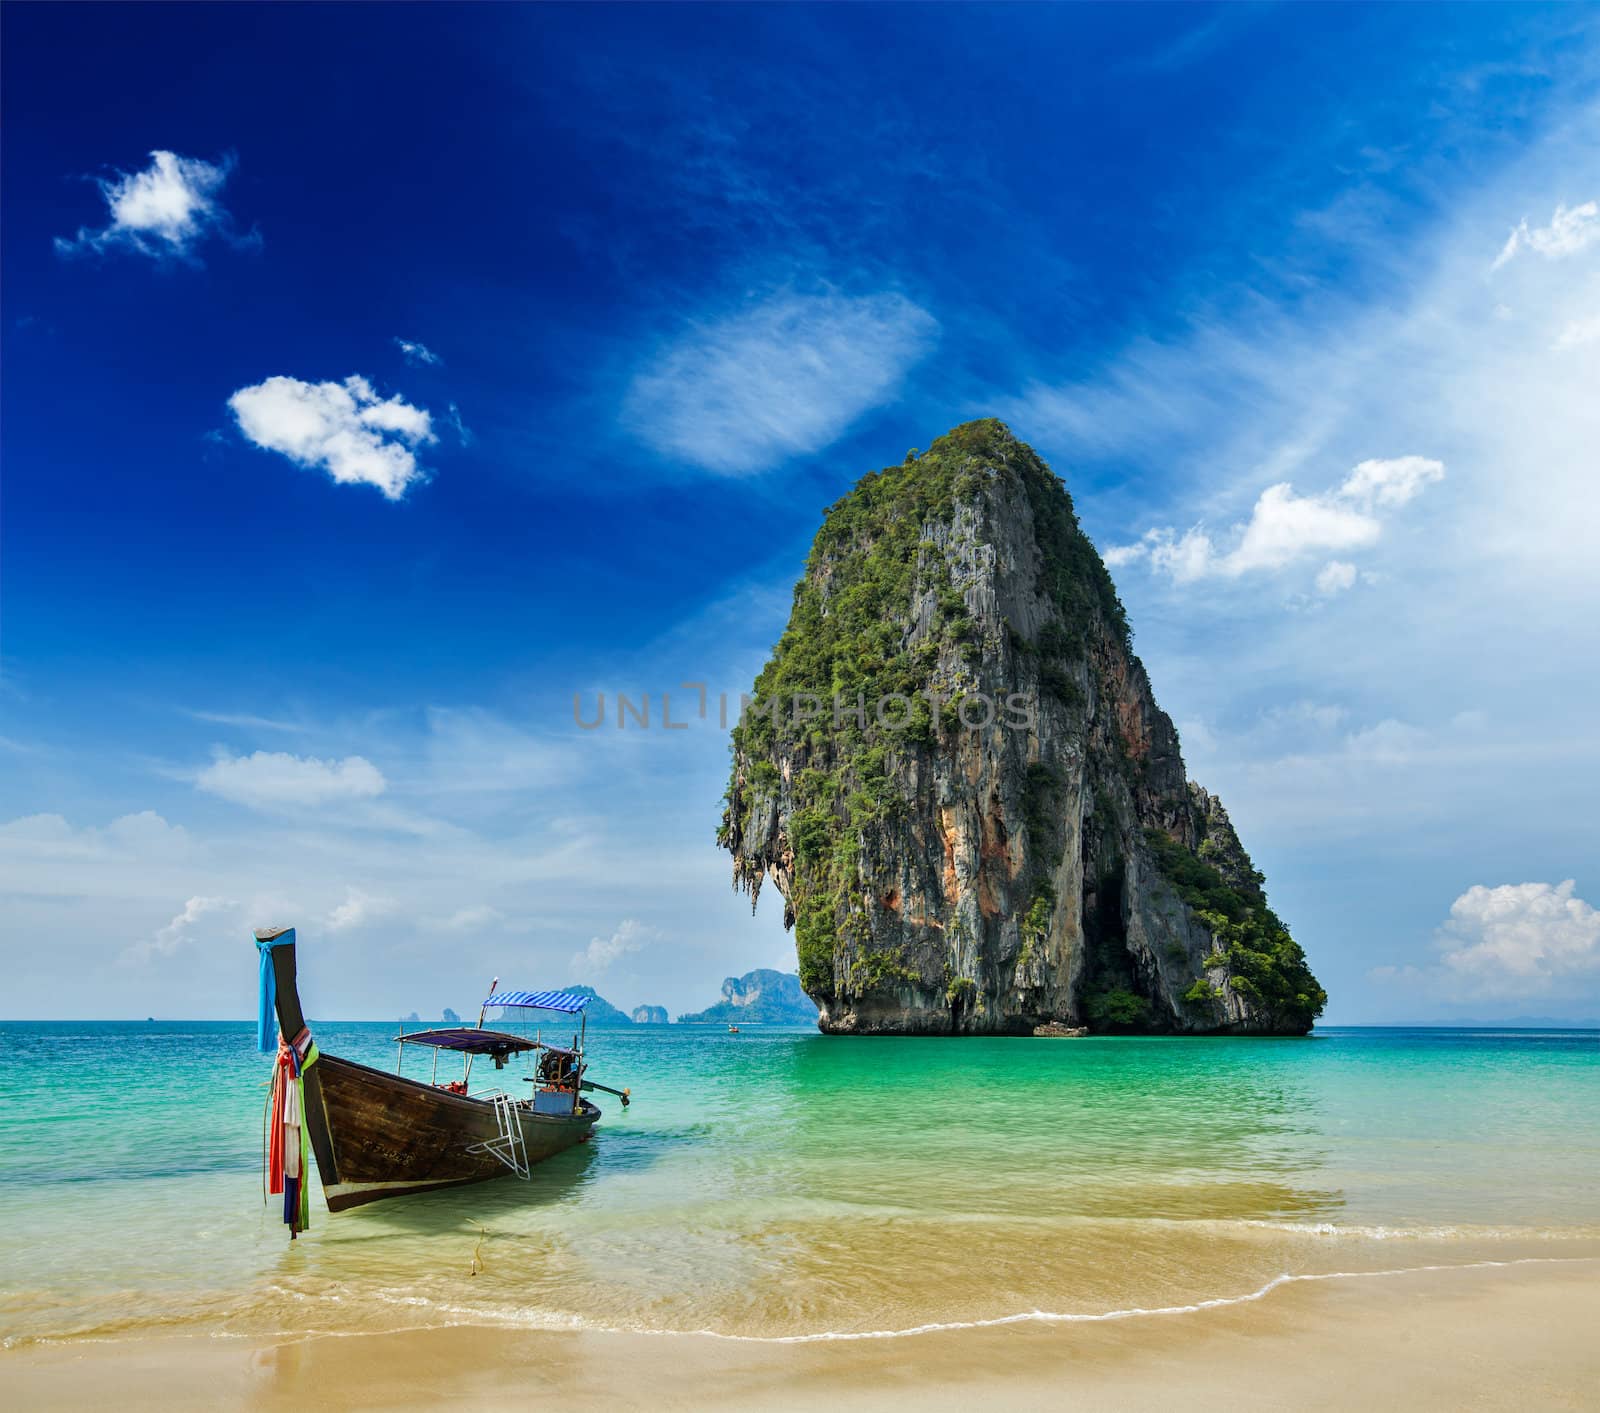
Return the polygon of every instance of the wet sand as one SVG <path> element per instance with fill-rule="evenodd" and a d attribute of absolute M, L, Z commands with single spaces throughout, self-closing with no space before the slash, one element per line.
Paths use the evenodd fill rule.
<path fill-rule="evenodd" d="M 912 1401 L 921 1409 L 1164 1408 L 1240 1410 L 1295 1408 L 1596 1408 L 1600 1400 L 1600 1260 L 1586 1259 L 1292 1282 L 1253 1300 L 1180 1314 L 1148 1314 L 1089 1323 L 1004 1325 L 877 1338 L 788 1343 L 729 1340 L 706 1336 L 532 1331 L 464 1326 L 392 1333 L 265 1340 L 173 1336 L 27 1346 L 0 1356 L 9 1406 L 31 1408 L 435 1409 L 448 1404 L 541 1401 L 569 1409 L 886 1408 Z"/>

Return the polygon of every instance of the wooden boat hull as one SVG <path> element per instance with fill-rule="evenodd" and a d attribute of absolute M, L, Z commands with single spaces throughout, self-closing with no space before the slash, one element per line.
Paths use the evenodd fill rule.
<path fill-rule="evenodd" d="M 437 1087 L 319 1051 L 317 1058 L 303 1069 L 306 1127 L 330 1213 L 380 1200 L 508 1176 L 511 1170 L 492 1152 L 473 1147 L 500 1138 L 498 1111 L 490 1099 L 455 1094 Z M 540 1162 L 588 1138 L 602 1111 L 581 1098 L 573 1116 L 539 1114 L 515 1108 L 528 1165 Z M 272 948 L 277 1013 L 281 1032 L 293 1038 L 306 1026 L 297 990 L 295 947 L 291 942 Z"/>
<path fill-rule="evenodd" d="M 510 1170 L 491 1152 L 472 1147 L 498 1139 L 501 1130 L 491 1101 L 456 1094 L 324 1053 L 306 1073 L 320 1072 L 316 1102 L 307 1093 L 307 1117 L 329 1211 L 335 1212 L 382 1199 L 507 1176 Z M 537 1163 L 587 1139 L 601 1111 L 582 1100 L 578 1113 L 569 1118 L 516 1111 L 528 1164 Z M 316 1142 L 319 1128 L 325 1132 L 326 1145 Z M 332 1170 L 322 1164 L 325 1145 Z"/>

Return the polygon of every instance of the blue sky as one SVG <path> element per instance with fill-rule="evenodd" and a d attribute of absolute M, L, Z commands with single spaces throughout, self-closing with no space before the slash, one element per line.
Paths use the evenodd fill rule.
<path fill-rule="evenodd" d="M 8 7 L 4 14 L 3 485 L 0 525 L 0 875 L 11 1016 L 245 1015 L 251 1002 L 250 926 L 294 920 L 310 945 L 313 1009 L 372 1017 L 471 1003 L 493 973 L 528 986 L 588 980 L 618 1004 L 706 1005 L 724 975 L 793 961 L 773 896 L 752 919 L 712 841 L 727 762 L 715 694 L 746 689 L 778 632 L 820 511 L 860 476 L 971 416 L 1002 415 L 1063 474 L 1116 577 L 1161 702 L 1179 723 L 1192 776 L 1221 795 L 1331 995 L 1330 1022 L 1600 1012 L 1600 858 L 1595 821 L 1600 594 L 1600 24 L 1581 7 Z M 579 730 L 573 694 L 652 694 L 653 730 Z M 689 729 L 660 730 L 662 692 Z"/>

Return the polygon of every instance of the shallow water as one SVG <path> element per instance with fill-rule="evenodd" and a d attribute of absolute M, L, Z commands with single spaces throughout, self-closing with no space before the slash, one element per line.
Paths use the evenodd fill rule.
<path fill-rule="evenodd" d="M 634 1090 L 630 1110 L 609 1099 L 594 1142 L 536 1167 L 532 1176 L 377 1204 L 330 1218 L 314 1194 L 312 1229 L 292 1245 L 260 1183 L 261 1115 L 269 1066 L 244 1023 L 0 1023 L 7 1060 L 0 1104 L 0 1331 L 7 1343 L 158 1328 L 232 1334 L 391 1328 L 461 1322 L 715 1332 L 768 1338 L 860 1333 L 1019 1317 L 1079 1318 L 1244 1298 L 1282 1277 L 1600 1254 L 1600 1033 L 1333 1029 L 1304 1040 L 1155 1039 L 961 1040 L 824 1037 L 808 1031 L 657 1027 L 590 1032 L 594 1078 Z M 315 1024 L 322 1049 L 390 1068 L 392 1024 Z"/>

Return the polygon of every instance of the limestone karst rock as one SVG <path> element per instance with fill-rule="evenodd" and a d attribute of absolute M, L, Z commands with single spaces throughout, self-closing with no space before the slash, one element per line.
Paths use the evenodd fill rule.
<path fill-rule="evenodd" d="M 795 593 L 791 617 L 734 736 L 734 763 L 718 842 L 733 855 L 735 884 L 756 896 L 767 878 L 781 891 L 796 936 L 800 978 L 826 1032 L 1025 1033 L 1049 1021 L 1113 1031 L 1305 1033 L 1326 1001 L 1299 948 L 1276 916 L 1220 802 L 1187 780 L 1175 728 L 1155 701 L 1108 572 L 1078 523 L 1066 488 L 1034 452 L 993 419 L 963 424 L 902 464 L 871 474 L 828 510 Z"/>

